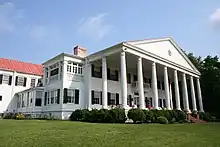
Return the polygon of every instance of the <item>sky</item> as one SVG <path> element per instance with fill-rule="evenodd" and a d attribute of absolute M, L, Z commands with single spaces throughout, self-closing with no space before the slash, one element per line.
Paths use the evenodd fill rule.
<path fill-rule="evenodd" d="M 0 0 L 0 57 L 25 61 L 25 62 L 42 63 L 60 53 L 64 52 L 69 53 L 73 53 L 73 47 L 79 45 L 87 49 L 87 55 L 106 48 L 123 41 L 153 38 L 171 37 L 176 41 L 179 46 L 188 52 L 192 52 L 197 56 L 220 55 L 220 0 L 184 0 L 180 1 L 174 0 L 100 0 L 30 0 Z"/>

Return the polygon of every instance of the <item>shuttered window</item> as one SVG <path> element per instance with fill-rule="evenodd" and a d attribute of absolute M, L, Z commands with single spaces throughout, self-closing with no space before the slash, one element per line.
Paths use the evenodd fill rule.
<path fill-rule="evenodd" d="M 70 89 L 64 88 L 64 98 L 63 103 L 70 103 L 79 104 L 79 90 L 77 89 Z"/>
<path fill-rule="evenodd" d="M 27 78 L 25 77 L 20 76 L 16 76 L 15 85 L 16 86 L 22 86 L 26 87 Z"/>

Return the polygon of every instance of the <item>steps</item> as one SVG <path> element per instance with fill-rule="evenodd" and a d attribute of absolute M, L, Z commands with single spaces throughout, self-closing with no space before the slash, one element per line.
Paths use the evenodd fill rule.
<path fill-rule="evenodd" d="M 195 123 L 208 123 L 206 121 L 199 119 L 199 114 L 187 114 L 187 119 L 192 122 Z M 195 116 L 192 116 L 193 115 Z"/>

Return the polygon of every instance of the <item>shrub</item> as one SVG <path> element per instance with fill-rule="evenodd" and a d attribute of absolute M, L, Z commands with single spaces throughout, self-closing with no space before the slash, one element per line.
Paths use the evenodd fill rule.
<path fill-rule="evenodd" d="M 166 117 L 161 116 L 157 118 L 157 122 L 161 124 L 168 124 L 168 121 Z"/>
<path fill-rule="evenodd" d="M 19 120 L 25 119 L 25 116 L 23 114 L 19 113 L 16 115 L 16 119 Z"/>
<path fill-rule="evenodd" d="M 6 113 L 3 115 L 3 119 L 16 119 L 16 113 Z"/>
<path fill-rule="evenodd" d="M 124 123 L 126 119 L 125 110 L 120 108 L 115 108 L 110 110 L 109 111 L 109 115 L 111 116 L 109 116 L 111 119 L 111 121 L 109 122 L 114 123 Z"/>
<path fill-rule="evenodd" d="M 88 109 L 85 109 L 81 110 L 82 121 L 87 122 L 90 120 L 91 114 L 89 110 Z"/>
<path fill-rule="evenodd" d="M 90 116 L 89 121 L 92 122 L 99 122 L 99 110 L 95 109 L 92 109 L 90 112 Z"/>
<path fill-rule="evenodd" d="M 136 108 L 138 109 L 130 109 L 128 112 L 128 117 L 134 121 L 134 123 L 140 122 L 144 122 L 146 117 L 146 116 L 143 110 Z"/>
<path fill-rule="evenodd" d="M 78 121 L 82 119 L 82 115 L 81 111 L 83 110 L 78 109 L 74 111 L 69 118 L 71 121 Z"/>

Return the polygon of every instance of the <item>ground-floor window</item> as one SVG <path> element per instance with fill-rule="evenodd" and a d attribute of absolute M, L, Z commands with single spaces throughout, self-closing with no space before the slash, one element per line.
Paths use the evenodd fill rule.
<path fill-rule="evenodd" d="M 44 105 L 55 104 L 59 104 L 60 102 L 60 89 L 55 89 L 57 90 L 53 90 L 46 92 L 45 91 L 44 98 Z M 39 94 L 41 93 L 35 95 L 40 95 L 35 98 L 41 98 L 43 93 Z"/>
<path fill-rule="evenodd" d="M 153 106 L 152 103 L 153 105 L 152 97 L 147 97 L 145 98 L 146 106 L 147 107 L 152 107 Z"/>
<path fill-rule="evenodd" d="M 131 95 L 128 95 L 127 100 L 127 105 L 131 107 L 132 107 L 132 104 L 133 100 Z"/>
<path fill-rule="evenodd" d="M 0 96 L 0 101 L 2 101 L 2 96 Z"/>
<path fill-rule="evenodd" d="M 108 105 L 118 105 L 119 103 L 119 94 L 117 93 L 112 93 L 108 92 Z"/>
<path fill-rule="evenodd" d="M 79 104 L 79 90 L 77 89 L 70 89 L 64 88 L 64 98 L 63 103 L 70 103 Z"/>
<path fill-rule="evenodd" d="M 91 94 L 92 100 L 92 104 L 102 104 L 102 92 L 100 91 L 93 91 L 91 92 L 92 96 Z"/>

